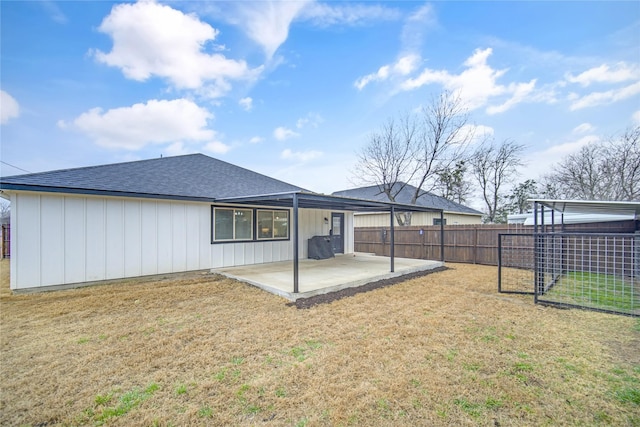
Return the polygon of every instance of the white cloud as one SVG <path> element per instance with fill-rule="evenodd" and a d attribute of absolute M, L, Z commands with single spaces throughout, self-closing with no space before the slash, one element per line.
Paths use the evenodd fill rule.
<path fill-rule="evenodd" d="M 257 144 L 263 142 L 264 140 L 265 139 L 259 136 L 255 136 L 251 138 L 250 137 L 249 143 L 253 144 Z"/>
<path fill-rule="evenodd" d="M 68 19 L 56 3 L 50 0 L 42 0 L 37 3 L 49 14 L 51 19 L 57 23 L 62 24 L 66 24 L 68 21 Z"/>
<path fill-rule="evenodd" d="M 488 126 L 482 125 L 478 125 L 468 124 L 463 126 L 460 130 L 460 135 L 466 137 L 464 138 L 469 138 L 471 144 L 480 143 L 484 141 L 484 140 L 493 136 L 495 132 L 493 128 Z"/>
<path fill-rule="evenodd" d="M 609 104 L 626 99 L 635 95 L 640 94 L 640 82 L 637 82 L 630 85 L 620 88 L 602 92 L 593 92 L 587 95 L 581 97 L 572 92 L 569 96 L 569 100 L 573 101 L 570 106 L 570 110 L 574 111 L 583 108 Z"/>
<path fill-rule="evenodd" d="M 640 110 L 636 111 L 632 114 L 632 120 L 635 124 L 640 125 Z"/>
<path fill-rule="evenodd" d="M 113 40 L 112 52 L 106 53 L 97 50 L 92 52 L 98 61 L 121 69 L 126 77 L 138 81 L 144 81 L 153 76 L 164 78 L 178 89 L 203 89 L 202 93 L 211 97 L 219 97 L 230 89 L 229 80 L 252 80 L 261 72 L 261 68 L 250 70 L 245 62 L 228 59 L 220 53 L 208 54 L 203 51 L 205 43 L 214 41 L 219 32 L 192 14 L 185 14 L 168 6 L 143 1 L 138 3 L 116 5 L 98 28 L 102 32 L 110 35 Z"/>
<path fill-rule="evenodd" d="M 296 127 L 299 129 L 309 126 L 314 127 L 312 128 L 317 128 L 319 124 L 323 123 L 324 121 L 323 117 L 317 113 L 310 112 L 304 117 L 297 120 Z"/>
<path fill-rule="evenodd" d="M 591 135 L 586 135 L 576 140 L 556 144 L 542 150 L 531 152 L 522 159 L 526 165 L 522 170 L 521 180 L 532 179 L 538 180 L 542 176 L 550 172 L 555 164 L 556 164 L 568 155 L 576 153 L 583 147 L 589 144 L 600 140 L 599 136 Z"/>
<path fill-rule="evenodd" d="M 418 8 L 415 12 L 408 16 L 402 29 L 401 39 L 404 52 L 418 52 L 420 51 L 425 38 L 426 31 L 438 24 L 437 23 L 433 6 L 429 3 L 426 3 Z"/>
<path fill-rule="evenodd" d="M 335 191 L 354 187 L 345 171 L 350 170 L 357 160 L 356 155 L 349 151 L 338 153 L 324 153 L 316 159 L 310 162 L 304 162 L 288 161 L 284 167 L 281 162 L 274 162 L 270 164 L 264 164 L 259 167 L 261 173 L 263 173 L 286 182 L 293 182 L 300 187 L 326 194 L 330 194 Z"/>
<path fill-rule="evenodd" d="M 392 71 L 396 74 L 403 76 L 407 75 L 411 73 L 416 70 L 421 59 L 419 55 L 413 54 L 410 54 L 400 57 L 397 62 L 393 66 Z"/>
<path fill-rule="evenodd" d="M 213 141 L 208 143 L 204 146 L 204 150 L 217 154 L 224 154 L 228 152 L 231 148 L 230 146 L 219 141 Z"/>
<path fill-rule="evenodd" d="M 572 131 L 573 134 L 582 134 L 591 132 L 595 130 L 595 127 L 589 123 L 582 123 L 574 128 Z"/>
<path fill-rule="evenodd" d="M 292 130 L 282 126 L 281 126 L 279 127 L 278 127 L 274 130 L 273 135 L 277 140 L 282 141 L 289 139 L 293 137 L 297 137 L 301 135 L 300 134 Z"/>
<path fill-rule="evenodd" d="M 184 143 L 181 141 L 179 141 L 172 144 L 171 144 L 164 149 L 164 153 L 169 156 L 173 156 L 189 154 L 193 153 L 193 150 L 189 150 L 189 149 L 185 147 Z"/>
<path fill-rule="evenodd" d="M 294 19 L 298 16 L 309 0 L 299 1 L 279 1 L 266 0 L 255 2 L 240 1 L 231 3 L 232 10 L 224 11 L 225 16 L 231 23 L 240 27 L 247 35 L 251 39 L 262 47 L 267 58 L 270 59 L 276 51 L 288 38 L 289 28 Z"/>
<path fill-rule="evenodd" d="M 624 62 L 619 62 L 612 67 L 606 64 L 603 64 L 597 67 L 592 68 L 575 76 L 569 73 L 566 76 L 566 80 L 571 83 L 577 83 L 585 87 L 595 83 L 619 83 L 631 80 L 636 80 L 640 79 L 640 67 L 636 65 L 631 65 Z"/>
<path fill-rule="evenodd" d="M 560 160 L 566 156 L 577 152 L 583 147 L 593 142 L 596 142 L 600 140 L 600 137 L 593 135 L 587 135 L 582 137 L 577 140 L 559 144 L 557 144 L 543 151 L 543 156 L 551 158 L 555 160 Z"/>
<path fill-rule="evenodd" d="M 489 106 L 485 111 L 489 114 L 495 114 L 504 112 L 529 98 L 534 89 L 537 80 L 535 79 L 527 83 L 518 83 L 516 84 L 512 83 L 507 87 L 507 92 L 512 94 L 512 97 L 507 100 L 502 104 L 497 106 Z"/>
<path fill-rule="evenodd" d="M 223 18 L 229 23 L 238 27 L 252 40 L 262 48 L 268 61 L 272 60 L 275 53 L 287 39 L 291 25 L 296 21 L 304 21 L 316 26 L 323 27 L 334 25 L 361 25 L 370 21 L 389 20 L 398 19 L 401 15 L 397 9 L 376 5 L 345 3 L 347 2 L 321 3 L 314 0 L 286 1 L 270 0 L 260 1 L 204 2 L 194 8 L 217 19 Z"/>
<path fill-rule="evenodd" d="M 239 102 L 240 106 L 246 111 L 251 111 L 253 107 L 253 101 L 251 97 L 246 97 L 239 100 Z"/>
<path fill-rule="evenodd" d="M 426 69 L 416 77 L 407 79 L 400 85 L 400 89 L 407 91 L 417 89 L 425 85 L 434 83 L 443 85 L 447 90 L 460 94 L 470 110 L 482 107 L 488 103 L 489 99 L 500 96 L 510 96 L 501 105 L 489 107 L 486 112 L 493 114 L 505 111 L 517 104 L 528 99 L 535 87 L 536 79 L 532 80 L 527 83 L 512 83 L 507 86 L 498 84 L 498 80 L 505 75 L 508 69 L 496 70 L 487 64 L 488 57 L 493 53 L 491 47 L 483 50 L 477 49 L 463 64 L 467 67 L 459 74 L 452 74 L 445 70 Z"/>
<path fill-rule="evenodd" d="M 211 141 L 215 136 L 215 132 L 207 127 L 207 121 L 214 116 L 207 110 L 186 99 L 175 100 L 151 100 L 146 103 L 135 104 L 130 107 L 115 108 L 104 112 L 99 108 L 92 109 L 82 114 L 69 124 L 62 121 L 58 123 L 61 128 L 74 128 L 86 134 L 99 145 L 111 148 L 121 148 L 129 150 L 138 150 L 149 144 L 173 144 L 179 141 Z M 177 149 L 182 146 L 174 145 L 172 149 Z"/>
<path fill-rule="evenodd" d="M 354 85 L 358 90 L 361 90 L 370 83 L 378 81 L 384 81 L 392 77 L 399 76 L 406 76 L 416 70 L 421 59 L 419 55 L 413 54 L 408 54 L 403 56 L 402 56 L 394 63 L 385 65 L 379 68 L 377 72 L 366 75 L 357 79 Z"/>
<path fill-rule="evenodd" d="M 631 81 L 632 83 L 606 90 L 595 91 L 584 95 L 575 92 L 571 92 L 567 95 L 567 99 L 571 101 L 569 109 L 573 111 L 585 108 L 611 104 L 640 94 L 640 66 L 636 64 L 630 64 L 623 62 L 619 62 L 613 65 L 603 64 L 599 66 L 591 68 L 575 76 L 569 73 L 565 75 L 566 82 L 578 84 L 584 87 L 596 84 L 605 85 L 613 85 Z"/>
<path fill-rule="evenodd" d="M 375 20 L 395 20 L 401 17 L 400 12 L 396 9 L 379 5 L 359 4 L 334 2 L 330 3 L 321 3 L 313 1 L 307 4 L 300 14 L 300 19 L 310 21 L 314 24 L 322 27 L 334 25 L 356 25 Z"/>
<path fill-rule="evenodd" d="M 11 95 L 4 91 L 0 89 L 0 124 L 7 124 L 10 120 L 19 116 L 20 112 L 19 104 Z"/>
<path fill-rule="evenodd" d="M 292 160 L 300 162 L 306 162 L 318 158 L 324 154 L 320 151 L 312 150 L 300 152 L 295 152 L 289 149 L 286 149 L 281 152 L 281 158 L 287 160 Z"/>

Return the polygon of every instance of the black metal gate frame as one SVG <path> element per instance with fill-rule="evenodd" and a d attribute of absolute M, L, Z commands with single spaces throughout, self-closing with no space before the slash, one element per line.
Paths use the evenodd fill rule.
<path fill-rule="evenodd" d="M 565 232 L 559 232 L 541 233 L 539 232 L 534 234 L 535 238 L 535 247 L 534 258 L 535 262 L 534 283 L 534 300 L 536 304 L 552 306 L 563 308 L 575 308 L 611 314 L 623 315 L 633 317 L 640 317 L 640 314 L 636 314 L 623 311 L 602 308 L 549 300 L 541 298 L 551 289 L 557 280 L 557 278 L 553 278 L 553 283 L 548 287 L 545 286 L 543 275 L 544 271 L 544 266 L 540 264 L 538 251 L 542 249 L 546 243 L 546 237 L 550 236 L 557 237 L 585 236 L 596 237 L 627 237 L 637 239 L 637 234 L 621 233 L 587 233 Z M 563 267 L 562 275 L 566 272 Z"/>
<path fill-rule="evenodd" d="M 498 236 L 498 292 L 503 293 L 516 294 L 533 295 L 536 293 L 533 291 L 514 291 L 506 290 L 502 289 L 502 268 L 503 240 L 503 236 L 529 236 L 533 237 L 535 235 L 531 233 L 500 233 Z"/>

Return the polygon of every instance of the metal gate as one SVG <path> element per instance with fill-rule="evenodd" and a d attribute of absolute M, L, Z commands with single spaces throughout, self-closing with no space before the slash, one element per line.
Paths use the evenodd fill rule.
<path fill-rule="evenodd" d="M 500 234 L 498 244 L 498 291 L 504 293 L 532 294 L 536 303 L 567 307 L 573 307 L 618 314 L 640 317 L 640 234 L 572 233 Z"/>
<path fill-rule="evenodd" d="M 534 234 L 525 234 L 505 233 L 498 235 L 498 291 L 503 293 L 534 294 L 534 269 L 535 265 L 534 252 Z"/>
<path fill-rule="evenodd" d="M 635 316 L 640 316 L 640 234 L 562 233 L 537 233 L 535 237 L 535 302 L 568 307 L 576 307 L 605 312 Z"/>

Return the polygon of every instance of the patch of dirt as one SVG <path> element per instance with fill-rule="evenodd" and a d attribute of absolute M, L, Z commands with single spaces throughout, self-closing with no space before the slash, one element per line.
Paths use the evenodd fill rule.
<path fill-rule="evenodd" d="M 337 291 L 305 298 L 300 298 L 286 305 L 293 306 L 299 309 L 307 309 L 320 304 L 327 304 L 340 299 L 353 296 L 360 293 L 363 293 L 393 285 L 412 279 L 438 272 L 447 270 L 447 267 L 439 267 L 429 270 L 416 272 L 402 276 L 376 281 L 360 286 L 347 288 Z"/>

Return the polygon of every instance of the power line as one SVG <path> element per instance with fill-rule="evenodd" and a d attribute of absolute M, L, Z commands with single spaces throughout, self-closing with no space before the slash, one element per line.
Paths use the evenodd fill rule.
<path fill-rule="evenodd" d="M 29 171 L 16 166 L 1 160 L 0 159 L 0 163 L 1 163 L 14 168 L 28 173 L 33 173 Z"/>

